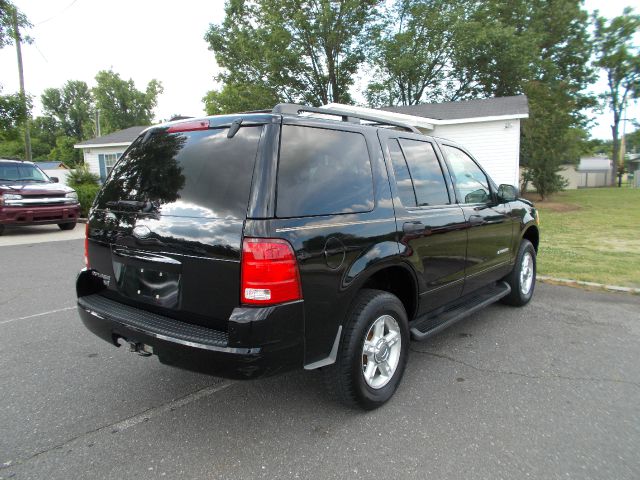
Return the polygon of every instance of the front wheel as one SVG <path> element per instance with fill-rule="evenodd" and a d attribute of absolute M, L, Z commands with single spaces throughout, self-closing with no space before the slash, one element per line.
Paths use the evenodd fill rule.
<path fill-rule="evenodd" d="M 536 252 L 532 244 L 524 238 L 521 242 L 516 259 L 516 263 L 512 271 L 504 280 L 508 283 L 511 288 L 511 293 L 503 298 L 501 302 L 515 306 L 524 306 L 531 300 L 534 291 L 536 279 Z"/>
<path fill-rule="evenodd" d="M 360 292 L 347 319 L 344 334 L 335 364 L 325 369 L 328 388 L 346 405 L 358 407 L 368 410 L 374 409 L 384 404 L 393 396 L 402 378 L 408 357 L 409 341 L 409 333 L 407 316 L 403 305 L 397 297 L 387 292 L 367 289 Z"/>
<path fill-rule="evenodd" d="M 58 226 L 62 231 L 72 230 L 76 227 L 76 223 L 74 222 L 72 223 L 62 223 L 58 224 Z"/>

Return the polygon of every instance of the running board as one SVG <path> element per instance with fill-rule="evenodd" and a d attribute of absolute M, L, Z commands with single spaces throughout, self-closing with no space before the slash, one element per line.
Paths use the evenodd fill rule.
<path fill-rule="evenodd" d="M 500 282 L 495 285 L 481 289 L 464 297 L 443 310 L 441 308 L 436 315 L 432 314 L 419 318 L 410 323 L 410 329 L 412 338 L 419 341 L 424 340 L 439 332 L 462 319 L 508 295 L 511 291 L 510 286 L 505 282 Z"/>

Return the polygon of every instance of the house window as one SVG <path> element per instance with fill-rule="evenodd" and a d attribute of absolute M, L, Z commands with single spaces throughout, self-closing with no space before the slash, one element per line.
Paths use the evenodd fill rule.
<path fill-rule="evenodd" d="M 117 153 L 115 154 L 105 154 L 104 157 L 104 163 L 106 171 L 107 177 L 115 165 L 122 154 L 121 153 Z"/>

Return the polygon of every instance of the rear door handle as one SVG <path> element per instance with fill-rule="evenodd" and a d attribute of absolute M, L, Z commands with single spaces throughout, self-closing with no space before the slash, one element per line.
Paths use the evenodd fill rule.
<path fill-rule="evenodd" d="M 468 220 L 470 224 L 470 225 L 474 226 L 477 225 L 481 225 L 485 223 L 484 218 L 483 216 L 479 215 L 471 215 Z"/>
<path fill-rule="evenodd" d="M 425 225 L 421 222 L 419 221 L 415 221 L 413 222 L 405 222 L 403 225 L 403 232 L 407 234 L 414 234 L 424 232 L 426 229 Z"/>

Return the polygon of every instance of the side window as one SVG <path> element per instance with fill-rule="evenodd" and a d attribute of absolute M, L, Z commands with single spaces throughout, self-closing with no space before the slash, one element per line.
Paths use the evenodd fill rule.
<path fill-rule="evenodd" d="M 400 199 L 403 205 L 407 207 L 413 207 L 417 206 L 417 202 L 411 178 L 407 164 L 397 139 L 391 139 L 388 143 L 389 150 L 392 163 L 395 174 L 396 182 Z"/>
<path fill-rule="evenodd" d="M 452 174 L 461 202 L 469 204 L 474 203 L 486 203 L 491 199 L 491 194 L 487 177 L 472 159 L 465 153 L 457 148 L 444 145 L 443 148 L 452 169 Z"/>
<path fill-rule="evenodd" d="M 280 217 L 293 217 L 365 212 L 373 209 L 374 203 L 372 170 L 365 138 L 360 133 L 308 127 L 284 125 L 282 131 L 277 183 L 277 192 L 276 215 Z"/>
<path fill-rule="evenodd" d="M 405 155 L 413 183 L 416 198 L 418 206 L 438 205 L 449 204 L 449 198 L 447 189 L 444 178 L 443 172 L 431 143 L 421 141 L 405 139 L 401 139 L 400 144 Z"/>

